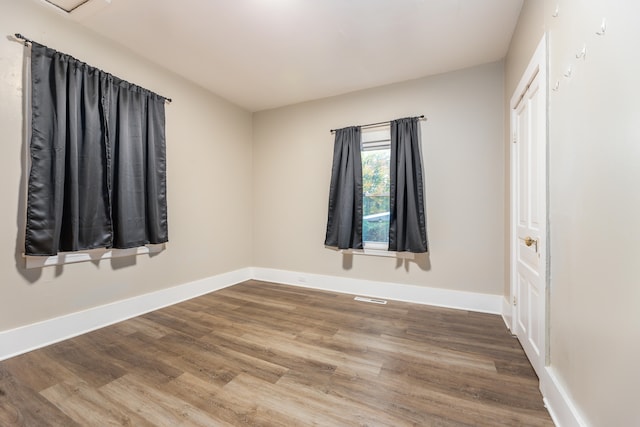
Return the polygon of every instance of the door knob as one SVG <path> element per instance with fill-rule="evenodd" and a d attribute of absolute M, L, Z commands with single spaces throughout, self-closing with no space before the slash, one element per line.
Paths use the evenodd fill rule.
<path fill-rule="evenodd" d="M 530 247 L 535 244 L 535 248 L 536 254 L 538 251 L 538 240 L 531 237 L 531 236 L 524 237 L 526 238 L 519 237 L 519 239 L 523 240 L 523 241 L 527 247 Z"/>

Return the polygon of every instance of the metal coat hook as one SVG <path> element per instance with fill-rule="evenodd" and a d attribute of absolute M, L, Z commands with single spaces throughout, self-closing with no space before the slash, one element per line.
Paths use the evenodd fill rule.
<path fill-rule="evenodd" d="M 586 58 L 586 44 L 585 44 L 580 51 L 576 54 L 576 58 L 579 59 L 581 58 L 584 59 Z"/>
<path fill-rule="evenodd" d="M 552 89 L 552 90 L 557 92 L 559 90 L 560 82 L 558 79 L 555 83 L 555 84 Z"/>
<path fill-rule="evenodd" d="M 554 18 L 559 16 L 559 5 L 557 4 L 554 11 L 552 15 L 553 18 L 554 16 Z"/>
<path fill-rule="evenodd" d="M 572 68 L 570 65 L 565 72 L 564 75 L 564 77 L 569 78 L 572 76 Z"/>
<path fill-rule="evenodd" d="M 604 36 L 606 32 L 606 20 L 607 19 L 603 18 L 601 23 L 600 30 L 595 32 L 597 35 Z"/>

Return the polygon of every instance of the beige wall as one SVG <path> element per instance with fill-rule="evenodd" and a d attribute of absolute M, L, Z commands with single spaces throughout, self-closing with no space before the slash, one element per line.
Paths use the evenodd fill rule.
<path fill-rule="evenodd" d="M 517 25 L 512 38 L 509 52 L 505 59 L 505 101 L 507 108 L 511 97 L 535 50 L 545 31 L 544 12 L 544 2 L 539 0 L 525 0 L 521 11 Z"/>
<path fill-rule="evenodd" d="M 125 48 L 103 40 L 66 18 L 35 1 L 0 0 L 0 98 L 0 128 L 2 132 L 2 155 L 0 159 L 0 291 L 0 331 L 225 272 L 251 266 L 251 176 L 252 172 L 251 115 L 221 99 L 127 52 Z M 141 256 L 97 263 L 92 262 L 25 271 L 21 257 L 24 208 L 24 173 L 22 96 L 24 51 L 22 44 L 8 40 L 7 36 L 16 32 L 20 33 L 154 91 L 173 98 L 174 102 L 166 107 L 168 171 L 168 197 L 170 241 L 166 251 L 154 257 Z"/>
<path fill-rule="evenodd" d="M 509 87 L 523 72 L 523 58 L 530 56 L 541 33 L 541 21 L 548 32 L 550 87 L 561 82 L 557 91 L 549 90 L 549 195 L 551 272 L 550 293 L 550 353 L 551 368 L 590 426 L 623 426 L 640 425 L 637 388 L 640 381 L 640 287 L 638 283 L 640 220 L 640 193 L 637 189 L 640 178 L 640 109 L 637 101 L 640 91 L 637 81 L 640 71 L 640 57 L 636 51 L 640 28 L 637 23 L 640 8 L 638 4 L 622 0 L 609 1 L 545 0 L 541 19 L 539 1 L 527 0 L 519 29 L 529 35 L 514 38 L 506 63 L 505 78 L 509 97 Z M 603 17 L 608 21 L 606 36 L 596 35 Z M 576 55 L 586 43 L 587 58 L 577 60 Z M 570 79 L 562 76 L 570 65 L 573 71 Z M 557 6 L 559 13 L 557 17 L 551 17 Z"/>
<path fill-rule="evenodd" d="M 254 265 L 263 267 L 491 294 L 502 294 L 504 261 L 504 204 L 503 115 L 503 64 L 499 62 L 460 71 L 274 110 L 260 112 L 254 115 Z M 362 256 L 347 257 L 323 246 L 327 215 L 327 205 L 333 145 L 332 128 L 380 121 L 422 114 L 429 119 L 421 123 L 426 183 L 427 226 L 430 245 L 430 256 L 404 262 L 389 258 Z"/>
<path fill-rule="evenodd" d="M 640 128 L 639 88 L 640 58 L 638 52 L 640 4 L 623 0 L 603 1 L 566 0 L 560 3 L 560 15 L 556 18 L 547 17 L 550 45 L 550 84 L 560 81 L 559 91 L 550 91 L 550 155 L 551 291 L 551 339 L 552 363 L 561 374 L 580 408 L 594 426 L 623 426 L 640 425 L 640 414 L 637 407 L 640 378 L 640 286 L 638 279 L 640 222 Z M 596 36 L 603 16 L 609 21 L 606 37 Z M 586 42 L 588 51 L 585 61 L 574 57 Z M 570 65 L 573 69 L 572 78 L 567 80 L 562 75 Z M 556 2 L 546 1 L 548 17 Z"/>

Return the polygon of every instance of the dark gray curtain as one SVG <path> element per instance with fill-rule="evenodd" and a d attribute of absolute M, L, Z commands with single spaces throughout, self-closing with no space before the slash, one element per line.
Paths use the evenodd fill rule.
<path fill-rule="evenodd" d="M 164 98 L 151 92 L 126 82 L 68 56 L 33 42 L 31 55 L 32 105 L 32 133 L 30 145 L 31 170 L 29 175 L 25 249 L 26 255 L 53 255 L 59 252 L 103 248 L 129 248 L 151 243 L 167 242 L 166 170 L 164 116 Z"/>
<path fill-rule="evenodd" d="M 389 251 L 423 253 L 428 251 L 424 202 L 424 183 L 418 124 L 418 118 L 406 118 L 397 120 L 391 121 L 391 154 L 390 177 L 390 215 L 389 238 Z"/>
<path fill-rule="evenodd" d="M 362 249 L 362 226 L 363 204 L 362 180 L 361 145 L 360 127 L 349 127 L 336 130 L 335 137 L 333 160 L 330 189 L 327 227 L 325 245 L 342 249 Z"/>
<path fill-rule="evenodd" d="M 110 150 L 110 193 L 113 228 L 113 248 L 128 248 L 140 246 L 150 243 L 161 243 L 167 241 L 166 174 L 164 99 L 132 84 L 120 81 L 109 75 L 106 82 L 107 124 L 108 143 Z"/>

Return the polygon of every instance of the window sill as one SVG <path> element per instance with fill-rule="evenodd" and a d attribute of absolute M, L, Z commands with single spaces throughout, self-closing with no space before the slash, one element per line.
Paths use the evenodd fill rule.
<path fill-rule="evenodd" d="M 54 256 L 33 256 L 23 255 L 26 261 L 26 269 L 38 268 L 90 261 L 99 261 L 107 259 L 118 258 L 128 256 L 134 256 L 148 254 L 158 253 L 165 249 L 165 244 L 158 244 L 126 249 L 95 249 L 83 251 L 60 253 Z"/>
<path fill-rule="evenodd" d="M 348 249 L 340 251 L 344 254 L 361 255 L 373 256 L 386 257 L 406 259 L 414 259 L 414 254 L 410 252 L 399 252 L 389 251 L 385 248 L 381 248 L 375 247 L 376 248 L 353 249 Z"/>

